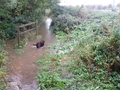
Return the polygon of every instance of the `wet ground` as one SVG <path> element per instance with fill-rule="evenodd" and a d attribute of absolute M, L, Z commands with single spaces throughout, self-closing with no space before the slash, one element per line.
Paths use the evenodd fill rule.
<path fill-rule="evenodd" d="M 16 54 L 14 48 L 14 40 L 11 40 L 7 42 L 6 50 L 7 50 L 9 54 L 9 58 L 8 63 L 9 61 L 8 68 L 8 76 L 9 82 L 17 82 L 20 88 L 20 90 L 37 90 L 36 74 L 37 70 L 37 64 L 36 66 L 35 61 L 41 58 L 46 52 L 47 51 L 49 51 L 45 46 L 51 45 L 55 42 L 55 38 L 54 34 L 52 34 L 49 30 L 45 29 L 44 24 L 43 26 L 39 28 L 39 35 L 41 35 L 43 40 L 45 40 L 45 45 L 43 48 L 37 49 L 34 47 L 33 48 L 33 44 L 42 39 L 36 40 L 28 40 L 27 44 L 24 46 L 23 51 L 25 51 L 21 54 Z"/>

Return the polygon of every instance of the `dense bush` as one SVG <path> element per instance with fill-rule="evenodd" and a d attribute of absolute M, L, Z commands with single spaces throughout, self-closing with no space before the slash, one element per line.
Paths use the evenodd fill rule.
<path fill-rule="evenodd" d="M 52 25 L 52 29 L 55 33 L 57 31 L 62 31 L 68 34 L 69 33 L 73 30 L 75 25 L 79 25 L 81 21 L 79 18 L 76 18 L 68 14 L 61 14 L 63 15 L 58 15 L 53 21 L 51 27 Z"/>
<path fill-rule="evenodd" d="M 95 59 L 94 57 L 95 62 L 99 62 L 101 63 L 97 63 L 102 67 L 104 66 L 102 65 L 107 66 L 103 64 L 107 64 L 106 63 L 110 66 L 109 70 L 111 67 L 112 71 L 120 72 L 120 60 L 119 62 L 120 56 L 119 58 L 120 52 L 120 45 L 119 47 L 120 41 L 120 31 L 118 30 L 116 30 L 110 33 L 113 34 L 111 36 L 107 38 L 102 38 L 105 40 L 102 41 L 101 39 L 101 43 L 95 43 L 93 46 L 93 48 L 94 52 L 93 52 Z"/>
<path fill-rule="evenodd" d="M 54 6 L 51 12 L 51 14 L 55 19 L 58 15 L 65 14 L 69 14 L 69 12 L 70 12 L 68 8 L 64 6 L 55 5 L 55 8 Z"/>
<path fill-rule="evenodd" d="M 69 15 L 81 18 L 88 18 L 88 14 L 87 16 L 88 12 L 89 12 L 90 15 L 91 11 L 90 13 L 89 11 L 85 9 L 81 6 L 63 6 L 55 5 L 55 7 L 53 7 L 51 14 L 55 19 L 58 15 L 66 14 L 70 14 Z"/>
<path fill-rule="evenodd" d="M 64 31 L 65 33 L 69 33 L 73 30 L 75 26 L 80 24 L 82 21 L 82 20 L 87 19 L 89 19 L 88 15 L 92 13 L 86 10 L 81 7 L 77 6 L 76 7 L 68 6 L 55 6 L 51 13 L 52 13 L 53 22 L 52 23 L 52 29 L 54 32 L 59 31 Z"/>
<path fill-rule="evenodd" d="M 37 1 L 31 0 L 24 1 L 18 0 L 1 0 L 0 3 L 0 38 L 4 39 L 9 38 L 11 39 L 12 38 L 16 37 L 16 28 L 18 24 L 23 24 L 34 21 L 39 20 L 37 21 L 42 22 L 42 19 L 44 15 L 45 11 L 46 8 L 50 8 L 51 9 L 54 5 L 55 4 L 56 4 L 60 1 L 58 0 L 53 0 L 49 1 L 45 0 L 40 0 L 42 1 L 36 0 Z"/>

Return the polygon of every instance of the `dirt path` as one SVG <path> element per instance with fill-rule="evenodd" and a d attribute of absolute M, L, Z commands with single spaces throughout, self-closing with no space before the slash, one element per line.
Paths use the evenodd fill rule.
<path fill-rule="evenodd" d="M 9 58 L 8 71 L 9 71 L 8 73 L 8 77 L 10 82 L 17 82 L 19 84 L 20 90 L 37 90 L 36 76 L 37 66 L 35 63 L 35 61 L 39 59 L 44 53 L 45 55 L 45 52 L 49 50 L 44 47 L 39 49 L 34 48 L 36 47 L 31 46 L 38 41 L 36 40 L 28 41 L 23 50 L 25 51 L 21 54 L 20 55 L 16 54 L 14 48 L 13 50 L 14 44 L 14 40 L 10 40 L 12 41 L 8 41 L 7 44 L 6 50 L 7 50 L 9 54 Z M 43 27 L 39 29 L 39 34 L 42 35 L 42 39 L 46 40 L 45 41 L 45 46 L 47 46 L 53 44 L 55 41 L 55 36 L 48 30 L 47 30 Z"/>

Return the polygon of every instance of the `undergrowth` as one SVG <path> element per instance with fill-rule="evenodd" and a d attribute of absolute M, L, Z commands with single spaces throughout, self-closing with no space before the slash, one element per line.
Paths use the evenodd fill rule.
<path fill-rule="evenodd" d="M 57 38 L 59 43 L 50 47 L 53 48 L 56 50 L 56 53 L 48 53 L 44 55 L 42 59 L 39 59 L 36 63 L 40 65 L 40 67 L 37 78 L 38 76 L 39 89 L 42 90 L 119 90 L 120 88 L 120 38 L 119 22 L 116 20 L 112 24 L 110 20 L 111 18 L 107 15 L 102 14 L 106 17 L 101 19 L 100 17 L 99 23 L 98 20 L 90 21 L 92 20 L 84 20 L 84 22 L 78 26 L 77 25 L 75 30 L 74 30 L 69 34 L 65 34 L 61 32 L 57 32 Z M 105 19 L 109 19 L 107 24 L 106 23 Z M 62 51 L 66 53 L 58 53 Z M 68 50 L 67 51 L 67 52 L 64 51 Z M 101 13 L 100 16 L 101 17 Z"/>
<path fill-rule="evenodd" d="M 6 86 L 5 78 L 6 72 L 6 59 L 7 53 L 4 49 L 4 46 L 5 44 L 3 40 L 0 40 L 0 90 L 5 90 Z"/>

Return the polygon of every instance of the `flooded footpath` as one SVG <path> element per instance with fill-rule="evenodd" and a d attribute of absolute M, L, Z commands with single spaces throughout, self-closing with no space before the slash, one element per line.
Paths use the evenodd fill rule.
<path fill-rule="evenodd" d="M 7 75 L 8 81 L 10 84 L 8 90 L 37 90 L 37 79 L 36 81 L 37 65 L 34 63 L 43 56 L 46 52 L 46 51 L 50 51 L 45 47 L 51 45 L 54 43 L 55 43 L 56 39 L 54 34 L 49 30 L 45 28 L 45 25 L 43 25 L 43 26 L 39 28 L 39 35 L 40 35 L 43 37 L 40 39 L 39 40 L 45 40 L 45 44 L 43 48 L 36 49 L 38 48 L 33 47 L 33 44 L 37 42 L 38 40 L 28 40 L 28 41 L 24 47 L 23 50 L 24 52 L 21 54 L 16 54 L 14 48 L 14 40 L 12 40 L 8 41 L 6 45 L 6 49 L 8 52 L 9 57 L 8 64 L 7 69 L 8 67 L 8 71 Z"/>

